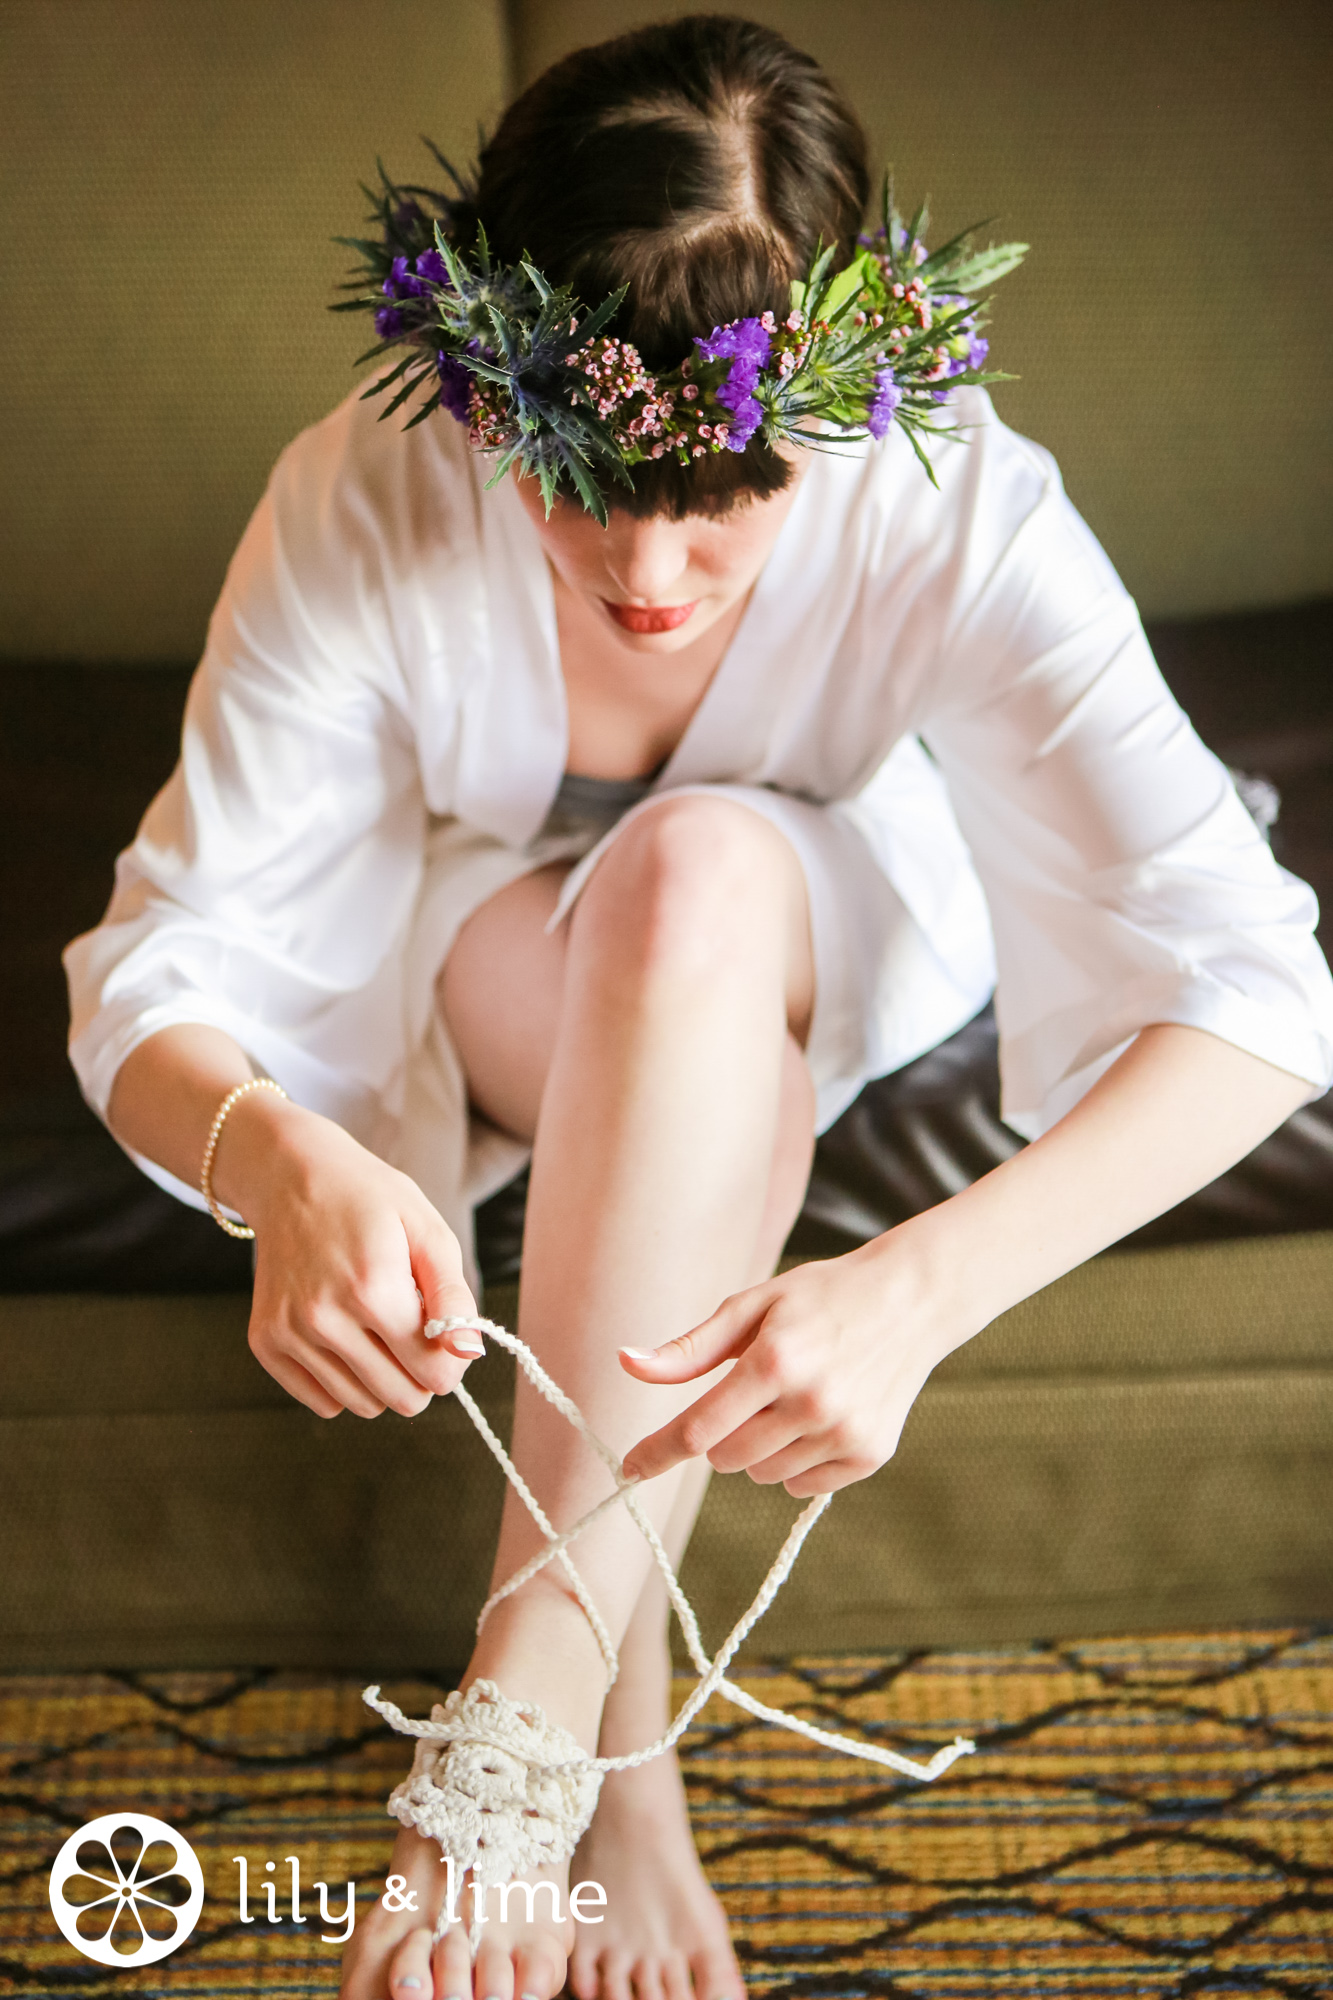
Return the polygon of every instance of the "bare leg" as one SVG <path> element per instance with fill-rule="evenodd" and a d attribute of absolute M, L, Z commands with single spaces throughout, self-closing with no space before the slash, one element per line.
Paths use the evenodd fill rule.
<path fill-rule="evenodd" d="M 444 1002 L 478 1104 L 521 1132 L 525 1064 L 539 1083 L 520 1330 L 605 1438 L 620 1452 L 700 1393 L 701 1384 L 669 1391 L 633 1382 L 614 1359 L 622 1341 L 653 1346 L 694 1324 L 751 1277 L 773 1214 L 770 1203 L 791 1031 L 803 1035 L 813 999 L 804 880 L 787 842 L 756 815 L 722 800 L 665 801 L 625 830 L 595 873 L 569 922 L 562 960 L 529 919 L 525 947 L 506 948 L 507 922 L 523 899 L 513 891 L 495 899 L 466 928 L 444 974 Z M 561 1574 L 550 1567 L 490 1616 L 468 1670 L 540 1705 L 591 1749 L 597 1744 L 606 1687 L 601 1655 Z M 605 1468 L 519 1379 L 513 1452 L 551 1517 L 568 1523 L 607 1491 Z M 569 1935 L 538 1924 L 491 1924 L 472 1978 L 477 2000 L 510 2000 L 516 1990 L 548 2000 L 562 1981 Z M 578 1564 L 618 1645 L 624 1638 L 652 1561 L 632 1522 L 614 1509 L 579 1543 Z M 409 1939 L 386 1968 L 391 1933 L 375 1911 L 349 1968 L 346 1994 L 429 1993 L 433 1974 L 423 1932 Z M 525 1512 L 506 1504 L 495 1575 L 507 1578 L 540 1544 Z M 644 1489 L 644 1503 L 665 1530 L 692 1468 L 680 1468 Z M 428 1921 L 438 1893 L 438 1856 L 399 1858 L 394 1868 L 437 1889 L 420 1900 Z M 437 1993 L 465 1993 L 464 1967 L 442 1951 L 433 1970 Z M 530 1023 L 555 1017 L 544 1078 Z M 522 996 L 519 1032 L 505 1035 L 504 991 Z M 539 997 L 530 981 L 537 962 L 556 974 Z M 526 884 L 528 918 L 543 885 Z"/>
<path fill-rule="evenodd" d="M 684 1785 L 674 1751 L 636 1770 L 607 1774 L 596 1815 L 571 1864 L 571 1881 L 596 1881 L 608 1894 L 604 1924 L 578 1929 L 568 1982 L 578 2000 L 670 2000 L 744 2000 L 744 1983 L 732 1948 L 726 1914 L 703 1873 L 694 1844 Z M 599 1753 L 621 1755 L 663 1734 L 671 1708 L 670 1609 L 664 1585 L 655 1570 L 645 1583 L 621 1648 L 621 1674 L 604 1703 Z M 809 1174 L 814 1122 L 813 1087 L 795 1041 L 790 1042 L 784 1083 L 782 1120 L 761 1241 L 746 1282 L 756 1282 L 772 1273 L 801 1204 Z M 706 1490 L 708 1467 L 695 1461 L 663 1539 L 678 1568 Z M 642 1866 L 649 1850 L 653 1866 Z"/>

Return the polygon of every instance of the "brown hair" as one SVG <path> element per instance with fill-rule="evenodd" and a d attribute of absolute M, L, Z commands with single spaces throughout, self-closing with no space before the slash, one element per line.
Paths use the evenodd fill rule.
<path fill-rule="evenodd" d="M 821 241 L 849 260 L 868 197 L 865 139 L 855 114 L 817 63 L 770 29 L 729 15 L 693 15 L 577 51 L 547 69 L 509 108 L 480 158 L 475 207 L 498 257 L 510 262 L 525 254 L 555 283 L 569 285 L 588 306 L 626 285 L 629 291 L 611 331 L 636 344 L 650 370 L 675 368 L 715 325 L 768 310 L 786 314 L 790 281 L 805 271 Z M 791 477 L 787 462 L 757 437 L 741 453 L 721 452 L 683 467 L 670 457 L 633 468 L 634 492 L 616 486 L 608 502 L 637 516 L 689 514 L 780 491 Z"/>

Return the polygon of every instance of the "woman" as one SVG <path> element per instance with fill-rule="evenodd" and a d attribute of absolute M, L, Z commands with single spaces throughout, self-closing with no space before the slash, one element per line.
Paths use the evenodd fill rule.
<path fill-rule="evenodd" d="M 625 446 L 629 483 L 550 489 L 531 455 L 502 481 L 445 411 L 405 433 L 354 398 L 284 453 L 231 569 L 190 699 L 180 768 L 147 815 L 102 926 L 70 947 L 74 1059 L 88 1097 L 144 1168 L 187 1198 L 198 1181 L 256 1232 L 252 1349 L 289 1392 L 319 1414 L 414 1414 L 456 1385 L 483 1342 L 464 1325 L 431 1340 L 427 1321 L 472 1319 L 470 1209 L 532 1150 L 520 1332 L 633 1472 L 673 1557 L 684 1548 L 710 1466 L 812 1495 L 881 1466 L 933 1365 L 1014 1303 L 1225 1170 L 1330 1078 L 1333 1012 L 1309 891 L 1281 872 L 1157 676 L 1132 606 L 1041 453 L 997 422 L 967 354 L 954 412 L 966 440 L 926 446 L 937 487 L 914 459 L 886 349 L 863 408 L 885 437 L 825 454 L 742 423 L 738 389 L 723 442 Z M 628 287 L 609 329 L 649 374 L 704 366 L 728 328 L 774 327 L 823 243 L 851 262 L 869 190 L 860 129 L 819 68 L 767 29 L 701 16 L 571 56 L 520 97 L 483 153 L 475 202 L 448 212 L 453 243 L 531 265 L 588 307 Z M 667 1758 L 608 1778 L 571 1870 L 607 1890 L 600 1926 L 492 1914 L 473 1967 L 461 1928 L 431 1939 L 444 1891 L 437 1847 L 406 1826 L 393 1852 L 411 1907 L 370 1911 L 348 1952 L 346 1995 L 552 1996 L 567 1973 L 580 1998 L 738 2000 L 744 1985 L 692 1848 L 678 1772 Z M 997 973 L 1007 1118 L 1035 1143 L 973 1188 L 847 1257 L 770 1277 L 802 1198 L 814 1138 L 862 1086 L 953 1033 L 985 1002 Z M 596 1637 L 555 1564 L 495 1607 L 466 1673 L 542 1710 L 588 1751 L 627 1752 L 662 1732 L 668 1688 L 665 1596 L 635 1528 L 613 1509 L 582 1539 L 580 1567 L 622 1661 L 610 1694 Z M 568 1524 L 603 1497 L 606 1472 L 520 1380 L 513 1454 L 551 1518 Z M 485 442 L 498 344 L 439 354 L 440 390 Z M 426 254 L 388 276 L 379 330 L 394 341 L 415 298 L 463 295 Z M 507 1505 L 494 1572 L 499 1584 L 540 1546 L 524 1513 Z"/>

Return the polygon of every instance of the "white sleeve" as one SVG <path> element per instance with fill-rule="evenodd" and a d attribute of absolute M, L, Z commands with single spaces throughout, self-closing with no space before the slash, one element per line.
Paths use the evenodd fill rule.
<path fill-rule="evenodd" d="M 340 490 L 336 421 L 330 439 L 302 439 L 280 463 L 232 564 L 189 695 L 180 763 L 117 865 L 114 893 L 102 924 L 67 947 L 65 961 L 72 999 L 71 1058 L 89 1104 L 104 1118 L 116 1072 L 137 1044 L 169 1024 L 208 1022 L 234 1035 L 254 1061 L 299 1100 L 357 1129 L 369 1119 L 377 1091 L 402 1054 L 399 954 L 421 875 L 425 816 L 413 736 L 398 673 L 385 561 L 373 512 Z M 146 1172 L 188 1200 L 192 1193 L 142 1160 Z"/>
<path fill-rule="evenodd" d="M 1313 934 L 1318 914 L 1314 892 L 1278 865 L 1217 759 L 1204 747 L 1162 680 L 1132 603 L 1099 546 L 1066 498 L 1050 459 L 997 426 L 976 443 L 975 539 L 940 662 L 940 699 L 923 734 L 941 766 L 987 896 L 995 935 L 1005 1120 L 1034 1137 L 1066 1113 L 1140 1029 L 1155 1022 L 1196 1025 L 1310 1082 L 1312 1096 L 1333 1081 L 1333 982 Z"/>

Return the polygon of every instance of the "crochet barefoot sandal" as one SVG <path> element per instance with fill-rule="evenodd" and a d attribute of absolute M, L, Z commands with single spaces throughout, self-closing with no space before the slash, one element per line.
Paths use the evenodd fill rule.
<path fill-rule="evenodd" d="M 707 1656 L 693 1608 L 681 1588 L 669 1556 L 614 1451 L 596 1435 L 576 1405 L 551 1379 L 523 1340 L 486 1319 L 445 1318 L 427 1323 L 430 1338 L 464 1328 L 477 1330 L 512 1354 L 534 1387 L 572 1425 L 609 1468 L 614 1490 L 568 1529 L 556 1531 L 474 1399 L 461 1383 L 453 1391 L 537 1525 L 547 1545 L 486 1600 L 477 1623 L 479 1632 L 491 1610 L 552 1561 L 559 1561 L 603 1651 L 610 1685 L 618 1673 L 618 1657 L 604 1620 L 567 1551 L 576 1538 L 608 1509 L 622 1502 L 647 1542 L 660 1571 L 699 1680 L 662 1738 L 636 1751 L 616 1757 L 590 1756 L 570 1732 L 550 1721 L 536 1704 L 513 1701 L 492 1682 L 480 1679 L 435 1706 L 429 1721 L 411 1721 L 373 1685 L 362 1698 L 396 1730 L 419 1739 L 411 1774 L 389 1797 L 389 1812 L 439 1843 L 453 1872 L 470 1871 L 474 1888 L 483 1890 L 568 1859 L 593 1817 L 603 1773 L 643 1766 L 675 1745 L 714 1692 L 759 1719 L 779 1725 L 841 1754 L 872 1762 L 922 1781 L 933 1780 L 976 1745 L 959 1737 L 922 1763 L 871 1742 L 820 1729 L 802 1718 L 766 1705 L 727 1677 L 727 1667 L 786 1579 L 807 1536 L 830 1503 L 829 1493 L 814 1497 L 796 1519 L 756 1596 L 714 1657 Z M 450 1927 L 452 1895 L 446 1900 L 435 1935 Z M 481 1934 L 475 1919 L 469 1930 L 474 1953 Z"/>

